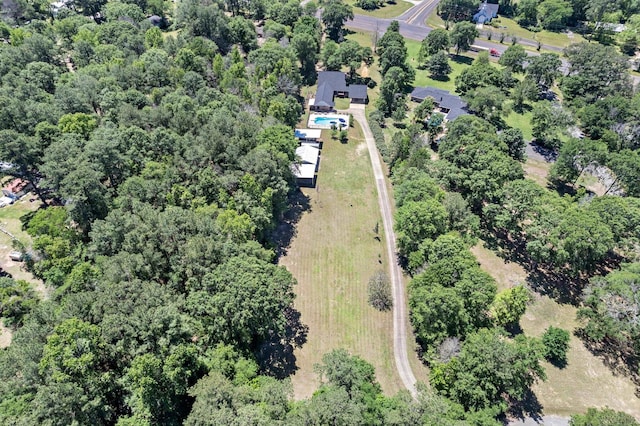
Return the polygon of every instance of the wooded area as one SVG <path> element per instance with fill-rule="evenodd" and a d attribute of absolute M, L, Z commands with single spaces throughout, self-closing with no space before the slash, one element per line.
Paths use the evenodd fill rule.
<path fill-rule="evenodd" d="M 33 245 L 16 245 L 29 271 L 52 291 L 45 299 L 28 282 L 0 276 L 0 316 L 13 332 L 12 344 L 0 352 L 0 424 L 95 425 L 343 424 L 347 425 L 494 424 L 529 394 L 533 382 L 546 379 L 542 359 L 562 363 L 567 350 L 567 331 L 551 327 L 541 339 L 525 336 L 517 325 L 535 291 L 580 305 L 581 336 L 597 353 L 620 360 L 637 384 L 640 342 L 637 299 L 640 160 L 638 156 L 638 109 L 625 58 L 610 46 L 583 43 L 567 47 L 568 75 L 562 77 L 560 55 L 546 53 L 530 58 L 518 45 L 508 48 L 497 67 L 482 53 L 455 78 L 455 87 L 473 113 L 447 123 L 431 98 L 411 110 L 407 98 L 416 74 L 395 21 L 371 49 L 343 39 L 352 8 L 338 0 L 324 1 L 319 20 L 315 4 L 181 0 L 172 11 L 164 1 L 78 1 L 53 8 L 48 3 L 14 0 L 3 2 L 0 36 L 0 152 L 4 175 L 30 183 L 42 207 L 20 217 Z M 291 169 L 297 144 L 293 131 L 304 109 L 301 87 L 314 85 L 319 60 L 326 70 L 343 70 L 350 81 L 365 82 L 376 89 L 375 111 L 368 112 L 377 145 L 389 166 L 397 208 L 395 220 L 399 259 L 412 279 L 409 288 L 410 317 L 422 359 L 431 369 L 430 386 L 419 384 L 417 400 L 406 391 L 384 396 L 370 363 L 339 348 L 324 355 L 316 371 L 323 382 L 310 399 L 294 402 L 284 354 L 301 344 L 304 327 L 293 307 L 296 281 L 286 268 L 277 265 L 275 230 L 288 208 L 296 186 Z M 480 236 L 532 271 L 556 277 L 554 288 L 530 288 L 520 285 L 501 291 L 468 250 Z M 450 31 L 436 30 L 423 42 L 418 65 L 442 79 L 450 73 L 448 50 L 468 51 L 478 33 L 472 24 L 460 21 Z M 509 108 L 532 111 L 533 138 L 541 145 L 559 152 L 546 189 L 524 178 L 525 143 L 522 131 L 506 123 Z M 594 167 L 605 167 L 613 176 L 604 196 L 589 195 L 576 181 Z M 382 310 L 392 307 L 385 275 L 371 285 L 371 304 Z M 609 409 L 574 417 L 575 424 L 612 419 L 634 425 L 634 419 Z M 357 74 L 360 68 L 376 64 L 383 78 L 379 83 Z M 579 125 L 586 139 L 566 136 L 569 124 Z M 543 27 L 552 21 L 548 14 L 535 15 Z"/>

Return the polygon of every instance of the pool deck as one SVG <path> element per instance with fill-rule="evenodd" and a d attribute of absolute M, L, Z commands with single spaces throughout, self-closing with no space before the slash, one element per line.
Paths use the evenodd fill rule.
<path fill-rule="evenodd" d="M 310 114 L 308 122 L 308 127 L 314 129 L 331 129 L 331 125 L 334 124 L 327 121 L 324 123 L 316 123 L 316 119 L 319 118 L 323 120 L 323 121 L 328 120 L 334 121 L 339 124 L 341 118 L 346 121 L 341 125 L 344 127 L 348 127 L 349 121 L 349 115 L 347 114 L 331 112 L 332 113 L 324 113 L 314 112 Z"/>

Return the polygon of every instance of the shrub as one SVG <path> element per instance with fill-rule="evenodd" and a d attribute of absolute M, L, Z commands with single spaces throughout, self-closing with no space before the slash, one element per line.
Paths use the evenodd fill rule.
<path fill-rule="evenodd" d="M 371 117 L 368 118 L 369 124 L 371 130 L 378 150 L 384 161 L 388 163 L 388 149 L 384 135 L 383 131 L 378 122 Z"/>
<path fill-rule="evenodd" d="M 545 331 L 542 337 L 542 341 L 545 347 L 545 358 L 551 362 L 562 364 L 562 365 L 566 364 L 566 357 L 569 345 L 569 341 L 570 337 L 569 332 L 563 329 L 551 326 L 545 330 Z"/>
<path fill-rule="evenodd" d="M 391 285 L 388 275 L 383 271 L 377 271 L 370 279 L 368 285 L 368 303 L 375 308 L 381 311 L 387 311 L 391 309 L 393 305 L 391 290 Z"/>

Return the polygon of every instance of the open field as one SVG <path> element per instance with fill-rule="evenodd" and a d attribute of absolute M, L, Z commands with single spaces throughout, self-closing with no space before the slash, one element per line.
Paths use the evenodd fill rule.
<path fill-rule="evenodd" d="M 308 398 L 319 385 L 313 369 L 314 364 L 319 363 L 323 354 L 335 348 L 345 348 L 375 365 L 377 377 L 385 392 L 391 395 L 402 388 L 394 363 L 392 333 L 392 312 L 379 313 L 367 304 L 367 281 L 375 271 L 387 266 L 382 234 L 377 241 L 374 229 L 381 221 L 370 162 L 360 127 L 351 128 L 349 142 L 345 144 L 329 139 L 329 131 L 323 131 L 324 145 L 322 152 L 317 187 L 301 190 L 307 198 L 308 209 L 303 212 L 296 226 L 296 234 L 280 263 L 288 268 L 297 279 L 295 308 L 301 312 L 301 321 L 309 327 L 306 345 L 295 352 L 298 370 L 292 378 L 296 398 Z"/>
<path fill-rule="evenodd" d="M 615 375 L 600 359 L 589 352 L 580 339 L 572 334 L 567 367 L 560 369 L 546 362 L 544 364 L 547 375 L 547 381 L 533 385 L 533 390 L 545 414 L 569 415 L 584 412 L 589 407 L 601 407 L 608 406 L 613 409 L 624 411 L 640 419 L 640 400 L 635 394 L 635 387 L 629 379 Z M 536 295 L 533 302 L 528 308 L 520 322 L 521 329 L 529 336 L 540 337 L 548 326 L 552 325 L 573 332 L 578 325 L 576 318 L 576 306 L 560 304 L 546 296 Z M 518 264 L 505 261 L 480 243 L 472 249 L 483 269 L 495 278 L 501 290 L 520 282 L 527 282 L 528 273 Z"/>
<path fill-rule="evenodd" d="M 355 6 L 355 0 L 346 0 L 345 2 L 353 7 L 353 12 L 354 14 L 371 16 L 379 18 L 394 18 L 402 14 L 407 10 L 414 6 L 413 4 L 402 0 L 397 0 L 393 3 L 384 3 L 383 7 L 373 10 L 365 10 Z"/>
<path fill-rule="evenodd" d="M 509 115 L 505 117 L 505 121 L 508 126 L 520 129 L 523 133 L 524 138 L 527 142 L 533 140 L 531 119 L 532 117 L 532 112 L 526 110 L 522 113 L 518 113 L 512 110 Z"/>
<path fill-rule="evenodd" d="M 547 178 L 551 164 L 547 162 L 529 158 L 524 162 L 523 167 L 525 173 L 525 177 L 530 179 L 536 182 L 541 186 L 546 188 L 548 183 L 548 179 Z"/>

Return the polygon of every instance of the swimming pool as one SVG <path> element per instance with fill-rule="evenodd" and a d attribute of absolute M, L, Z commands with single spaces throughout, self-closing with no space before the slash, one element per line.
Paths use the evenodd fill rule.
<path fill-rule="evenodd" d="M 309 128 L 331 129 L 333 125 L 337 128 L 348 127 L 349 123 L 349 119 L 348 115 L 342 114 L 311 114 L 309 118 L 308 124 Z"/>

